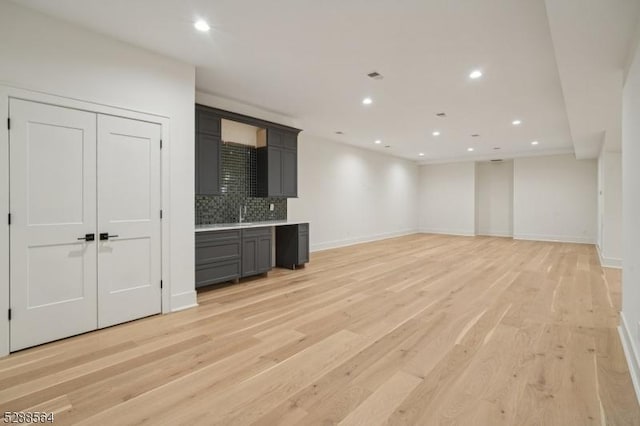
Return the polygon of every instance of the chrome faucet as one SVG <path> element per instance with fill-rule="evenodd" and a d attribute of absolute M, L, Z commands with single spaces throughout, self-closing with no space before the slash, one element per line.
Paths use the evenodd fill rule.
<path fill-rule="evenodd" d="M 240 206 L 239 209 L 239 223 L 243 223 L 246 217 L 246 212 L 247 208 L 246 205 L 244 206 Z M 244 213 L 243 211 L 244 209 Z"/>

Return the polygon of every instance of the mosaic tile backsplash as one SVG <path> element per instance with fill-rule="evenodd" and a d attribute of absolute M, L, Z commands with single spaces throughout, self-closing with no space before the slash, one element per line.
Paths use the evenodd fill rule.
<path fill-rule="evenodd" d="M 221 196 L 205 196 L 195 195 L 195 224 L 235 223 L 239 221 L 239 212 L 241 207 L 246 206 L 246 215 L 243 214 L 245 222 L 251 222 L 273 220 L 287 220 L 287 198 L 262 198 L 256 197 L 257 187 L 256 167 L 257 163 L 257 152 L 255 147 L 229 142 L 223 142 L 221 149 Z M 274 212 L 269 209 L 270 204 L 274 204 Z"/>

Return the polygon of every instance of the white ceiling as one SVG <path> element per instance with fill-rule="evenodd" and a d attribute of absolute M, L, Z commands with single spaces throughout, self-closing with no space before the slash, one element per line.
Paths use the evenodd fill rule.
<path fill-rule="evenodd" d="M 640 0 L 546 0 L 549 22 L 559 69 L 572 137 L 574 142 L 576 157 L 581 158 L 597 157 L 604 141 L 608 150 L 619 151 L 621 147 L 621 124 L 622 90 L 625 69 L 630 51 L 634 43 L 634 37 L 640 9 Z"/>
<path fill-rule="evenodd" d="M 579 97 L 587 80 L 573 86 L 567 83 L 582 71 L 572 66 L 571 43 L 585 42 L 558 28 L 570 23 L 573 9 L 554 6 L 563 1 L 547 0 L 554 17 L 548 19 L 544 0 L 425 1 L 345 0 L 330 2 L 314 0 L 134 0 L 20 0 L 22 4 L 128 42 L 197 65 L 197 90 L 233 99 L 292 117 L 309 133 L 411 159 L 418 160 L 418 152 L 425 152 L 427 161 L 441 161 L 445 159 L 507 157 L 546 152 L 572 152 L 572 134 L 578 151 L 600 128 L 600 140 L 608 122 L 593 122 L 594 111 L 584 112 L 580 108 L 587 99 L 591 102 L 599 96 Z M 634 16 L 624 20 L 623 30 L 617 32 L 619 13 L 609 13 L 598 29 L 616 31 L 616 35 L 604 39 L 597 47 L 605 50 L 628 35 L 638 11 L 629 6 L 620 13 Z M 195 32 L 192 25 L 196 18 L 205 18 L 213 27 L 209 34 Z M 576 24 L 585 33 L 597 15 L 598 10 Z M 468 73 L 477 67 L 485 74 L 480 80 L 469 80 Z M 385 75 L 383 81 L 370 80 L 365 74 L 375 70 Z M 618 59 L 618 53 L 611 61 L 587 55 L 581 61 L 611 62 Z M 600 4 L 637 3 L 633 0 L 599 0 Z M 360 102 L 367 95 L 375 102 L 366 108 Z M 578 11 L 585 0 L 570 0 Z M 510 122 L 520 118 L 524 124 L 515 128 Z M 378 138 L 391 148 L 372 144 Z M 436 118 L 437 112 L 446 112 L 447 119 Z M 561 73 L 556 64 L 556 55 L 560 55 Z M 437 129 L 443 134 L 436 138 L 430 134 Z M 551 40 L 552 33 L 564 41 Z M 535 147 L 529 143 L 534 140 L 541 142 Z M 550 32 L 549 23 L 557 25 Z"/>

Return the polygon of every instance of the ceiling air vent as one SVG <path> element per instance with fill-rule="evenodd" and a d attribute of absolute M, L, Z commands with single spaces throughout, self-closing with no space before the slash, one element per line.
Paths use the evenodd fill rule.
<path fill-rule="evenodd" d="M 492 162 L 503 162 L 503 159 L 491 159 L 493 160 L 489 160 Z"/>
<path fill-rule="evenodd" d="M 384 77 L 379 73 L 375 71 L 372 72 L 367 74 L 367 76 L 373 79 L 380 80 L 382 80 Z"/>

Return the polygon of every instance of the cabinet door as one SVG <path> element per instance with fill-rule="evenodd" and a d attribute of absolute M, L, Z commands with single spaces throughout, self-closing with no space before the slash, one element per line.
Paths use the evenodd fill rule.
<path fill-rule="evenodd" d="M 273 147 L 283 147 L 284 141 L 284 136 L 283 132 L 280 131 L 275 129 L 270 128 L 267 132 L 267 145 Z"/>
<path fill-rule="evenodd" d="M 250 238 L 243 238 L 242 243 L 242 277 L 258 274 L 258 237 L 252 237 Z"/>
<path fill-rule="evenodd" d="M 276 197 L 283 196 L 283 185 L 282 164 L 283 150 L 279 148 L 268 147 L 268 195 Z"/>
<path fill-rule="evenodd" d="M 202 110 L 196 109 L 196 133 L 202 133 L 217 136 L 221 136 L 221 118 L 211 112 Z"/>
<path fill-rule="evenodd" d="M 257 265 L 258 273 L 268 272 L 271 268 L 272 248 L 272 241 L 271 236 L 266 236 L 264 237 L 260 237 L 258 241 Z"/>
<path fill-rule="evenodd" d="M 206 134 L 198 134 L 196 137 L 196 194 L 201 195 L 220 195 L 220 162 L 221 158 L 220 154 L 221 140 L 219 136 L 214 136 Z"/>
<path fill-rule="evenodd" d="M 297 149 L 297 135 L 296 133 L 288 132 L 283 132 L 282 137 L 282 146 L 285 148 L 295 150 Z"/>
<path fill-rule="evenodd" d="M 281 155 L 281 168 L 282 190 L 282 195 L 289 197 L 297 197 L 297 153 L 295 150 L 283 149 Z"/>

